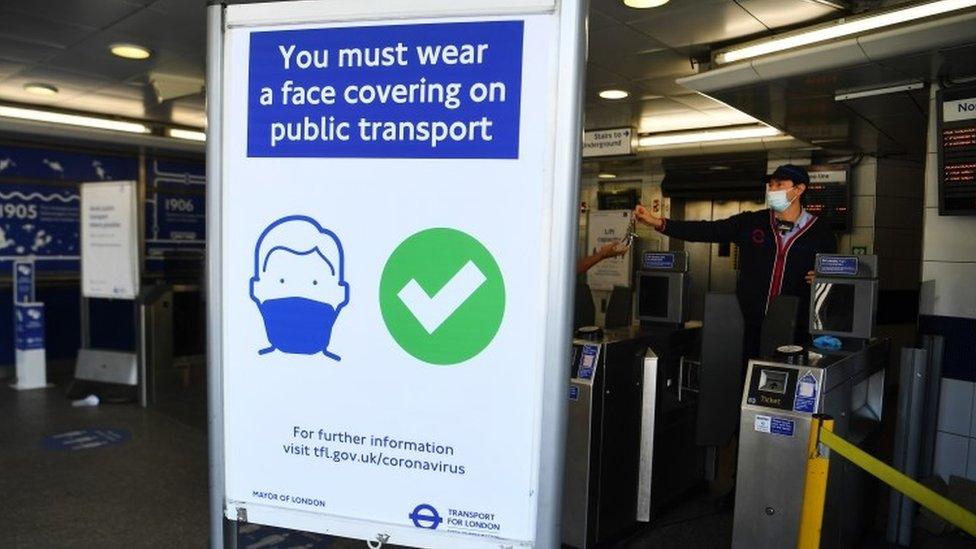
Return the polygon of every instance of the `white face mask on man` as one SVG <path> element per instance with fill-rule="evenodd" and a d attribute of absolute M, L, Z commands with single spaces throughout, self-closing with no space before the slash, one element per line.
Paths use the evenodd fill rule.
<path fill-rule="evenodd" d="M 779 190 L 773 191 L 767 190 L 766 195 L 766 201 L 768 206 L 776 212 L 781 213 L 787 210 L 796 198 L 788 199 L 788 190 Z"/>

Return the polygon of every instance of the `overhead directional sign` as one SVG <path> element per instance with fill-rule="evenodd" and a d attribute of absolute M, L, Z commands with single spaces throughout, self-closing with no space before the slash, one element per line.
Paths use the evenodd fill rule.
<path fill-rule="evenodd" d="M 576 218 L 583 18 L 580 4 L 550 0 L 432 0 L 415 6 L 370 0 L 348 4 L 320 1 L 230 5 L 212 22 L 223 68 L 210 75 L 219 94 L 212 96 L 208 166 L 209 213 L 208 251 L 213 282 L 211 318 L 220 340 L 211 367 L 220 368 L 223 435 L 216 476 L 224 482 L 220 513 L 233 520 L 245 513 L 250 522 L 420 547 L 556 546 L 559 538 L 555 505 L 559 495 L 569 346 L 569 293 Z M 517 198 L 492 207 L 484 199 L 491 196 Z"/>

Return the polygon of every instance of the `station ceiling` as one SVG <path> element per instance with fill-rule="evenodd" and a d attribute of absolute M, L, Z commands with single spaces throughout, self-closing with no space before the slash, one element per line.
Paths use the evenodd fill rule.
<path fill-rule="evenodd" d="M 202 88 L 205 70 L 205 1 L 199 0 L 0 0 L 0 100 L 112 115 L 201 128 L 205 121 Z M 595 0 L 591 3 L 586 113 L 587 127 L 635 126 L 643 133 L 754 122 L 754 118 L 675 83 L 674 79 L 698 72 L 694 59 L 707 58 L 712 45 L 769 34 L 780 29 L 842 14 L 833 2 L 823 3 L 813 0 L 674 0 L 660 8 L 641 10 L 628 8 L 619 0 Z M 129 42 L 148 47 L 154 55 L 145 61 L 121 59 L 108 53 L 110 44 Z M 632 93 L 627 99 L 610 102 L 596 97 L 600 89 L 621 88 Z M 38 96 L 24 89 L 25 84 L 40 83 L 55 86 L 60 92 L 53 96 Z"/>
<path fill-rule="evenodd" d="M 633 126 L 642 134 L 755 123 L 755 116 L 809 142 L 861 108 L 868 113 L 854 113 L 868 128 L 867 139 L 847 139 L 844 146 L 866 150 L 877 140 L 876 150 L 915 148 L 896 133 L 923 136 L 925 89 L 891 100 L 836 106 L 831 95 L 840 84 L 867 84 L 891 81 L 897 74 L 884 74 L 884 68 L 834 70 L 773 85 L 787 89 L 801 89 L 793 98 L 789 120 L 778 119 L 769 83 L 707 97 L 675 81 L 700 72 L 716 49 L 894 3 L 883 0 L 776 0 L 673 0 L 658 8 L 638 10 L 627 7 L 619 0 L 592 0 L 589 15 L 588 63 L 585 97 L 585 127 Z M 201 129 L 205 123 L 203 93 L 206 55 L 205 0 L 0 0 L 0 102 L 33 105 L 137 119 Z M 905 66 L 920 66 L 911 76 L 940 75 L 927 51 L 915 57 L 891 60 L 888 72 L 901 74 Z M 151 49 L 152 57 L 141 61 L 118 58 L 108 51 L 115 43 L 135 43 Z M 26 84 L 45 84 L 58 88 L 57 95 L 40 96 L 25 89 Z M 598 98 L 599 91 L 619 88 L 631 93 L 628 98 L 612 101 Z M 955 64 L 972 67 L 972 45 L 952 57 L 969 61 Z M 811 101 L 809 90 L 820 90 L 824 101 Z"/>

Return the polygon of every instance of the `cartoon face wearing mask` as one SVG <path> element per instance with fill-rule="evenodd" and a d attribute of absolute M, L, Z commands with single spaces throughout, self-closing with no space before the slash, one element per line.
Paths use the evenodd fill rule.
<path fill-rule="evenodd" d="M 276 221 L 266 228 L 257 241 L 255 251 L 254 275 L 250 281 L 250 293 L 262 316 L 270 346 L 258 352 L 264 354 L 277 350 L 285 353 L 313 355 L 320 352 L 337 361 L 341 358 L 328 350 L 333 326 L 341 310 L 349 302 L 349 286 L 344 277 L 344 256 L 341 243 L 337 236 L 313 219 L 305 216 L 289 216 Z"/>

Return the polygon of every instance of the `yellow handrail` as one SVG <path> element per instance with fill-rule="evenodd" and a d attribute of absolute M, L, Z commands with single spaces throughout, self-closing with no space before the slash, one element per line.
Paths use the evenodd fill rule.
<path fill-rule="evenodd" d="M 931 511 L 971 535 L 976 536 L 976 515 L 875 458 L 827 429 L 819 429 L 820 441 L 832 450 Z"/>

